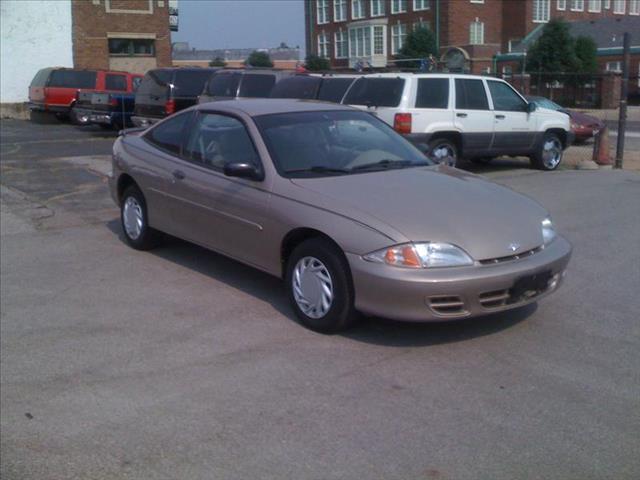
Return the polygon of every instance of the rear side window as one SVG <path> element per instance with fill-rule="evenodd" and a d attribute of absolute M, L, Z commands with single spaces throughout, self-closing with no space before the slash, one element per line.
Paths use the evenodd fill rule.
<path fill-rule="evenodd" d="M 153 128 L 145 135 L 145 139 L 152 144 L 162 149 L 174 154 L 179 155 L 186 125 L 191 117 L 192 112 L 187 112 L 172 117 Z"/>
<path fill-rule="evenodd" d="M 353 78 L 324 78 L 320 87 L 318 95 L 318 100 L 328 101 L 338 103 L 340 102 L 349 87 L 354 80 Z"/>
<path fill-rule="evenodd" d="M 166 92 L 166 88 L 171 78 L 170 72 L 166 70 L 153 70 L 146 74 L 136 93 L 143 95 L 148 95 L 152 93 L 156 95 L 162 95 Z"/>
<path fill-rule="evenodd" d="M 360 78 L 352 86 L 344 100 L 343 103 L 353 105 L 363 105 L 377 107 L 395 107 L 399 105 L 402 96 L 405 80 L 400 78 Z"/>
<path fill-rule="evenodd" d="M 236 97 L 241 75 L 237 72 L 232 74 L 218 74 L 214 75 L 209 82 L 207 93 L 212 96 L 227 97 Z"/>
<path fill-rule="evenodd" d="M 136 92 L 141 84 L 142 83 L 143 77 L 133 77 L 132 80 L 132 89 L 135 93 Z"/>
<path fill-rule="evenodd" d="M 263 98 L 268 98 L 275 83 L 275 75 L 261 74 L 245 74 L 242 79 L 239 94 L 240 97 Z"/>
<path fill-rule="evenodd" d="M 48 86 L 51 87 L 76 88 L 90 89 L 95 88 L 96 82 L 96 71 L 85 71 L 63 70 L 54 70 L 51 75 L 50 81 Z"/>
<path fill-rule="evenodd" d="M 479 110 L 488 110 L 488 103 L 485 89 L 482 80 L 476 79 L 455 79 L 456 93 L 456 109 Z"/>
<path fill-rule="evenodd" d="M 427 78 L 425 79 L 419 79 L 416 98 L 416 108 L 425 108 L 444 109 L 448 108 L 449 96 L 449 78 Z"/>
<path fill-rule="evenodd" d="M 316 99 L 316 93 L 322 80 L 322 79 L 318 77 L 296 76 L 284 78 L 275 85 L 272 90 L 270 96 L 272 98 Z"/>
<path fill-rule="evenodd" d="M 105 81 L 105 86 L 107 90 L 126 91 L 127 87 L 126 76 L 122 75 L 107 74 Z"/>
<path fill-rule="evenodd" d="M 174 93 L 176 96 L 195 97 L 201 94 L 205 83 L 211 75 L 211 71 L 204 71 L 178 71 L 175 73 L 174 88 Z"/>
<path fill-rule="evenodd" d="M 487 81 L 494 105 L 494 110 L 522 112 L 526 111 L 526 104 L 523 100 L 511 87 L 504 83 L 495 81 Z"/>
<path fill-rule="evenodd" d="M 44 87 L 49 76 L 51 72 L 51 68 L 47 68 L 45 69 L 41 69 L 41 70 L 37 72 L 30 85 L 32 87 Z"/>

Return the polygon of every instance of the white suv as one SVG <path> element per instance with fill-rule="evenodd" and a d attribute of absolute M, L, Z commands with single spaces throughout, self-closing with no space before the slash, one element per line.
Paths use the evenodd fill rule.
<path fill-rule="evenodd" d="M 573 141 L 569 116 L 561 112 L 540 108 L 528 102 L 506 82 L 496 78 L 459 74 L 433 74 L 385 73 L 364 76 L 354 82 L 344 96 L 342 103 L 367 109 L 412 141 L 420 146 L 431 159 L 439 163 L 446 163 L 455 166 L 460 158 L 483 163 L 499 155 L 528 156 L 533 166 L 545 170 L 555 170 L 562 160 L 563 152 Z"/>

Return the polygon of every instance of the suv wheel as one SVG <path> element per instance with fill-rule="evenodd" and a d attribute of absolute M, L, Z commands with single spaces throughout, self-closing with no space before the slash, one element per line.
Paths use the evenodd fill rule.
<path fill-rule="evenodd" d="M 156 246 L 159 240 L 159 232 L 148 226 L 146 203 L 142 193 L 134 184 L 126 189 L 122 197 L 121 204 L 121 220 L 122 228 L 126 242 L 135 249 L 140 250 L 148 250 Z"/>
<path fill-rule="evenodd" d="M 444 138 L 439 138 L 429 142 L 429 147 L 427 155 L 428 158 L 435 163 L 440 164 L 445 164 L 454 167 L 458 164 L 458 154 L 456 145 L 451 140 Z"/>
<path fill-rule="evenodd" d="M 295 248 L 287 263 L 285 279 L 287 292 L 292 307 L 303 325 L 312 330 L 324 333 L 334 333 L 345 329 L 351 325 L 357 316 L 354 307 L 354 293 L 348 266 L 341 252 L 329 242 L 320 238 L 312 238 L 302 243 Z"/>
<path fill-rule="evenodd" d="M 532 165 L 540 170 L 551 171 L 556 169 L 561 163 L 563 156 L 563 146 L 558 136 L 552 133 L 546 133 L 537 151 L 531 159 Z"/>

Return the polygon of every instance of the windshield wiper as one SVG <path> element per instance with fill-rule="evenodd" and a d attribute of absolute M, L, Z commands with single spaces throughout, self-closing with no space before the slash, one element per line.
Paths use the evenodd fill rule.
<path fill-rule="evenodd" d="M 404 160 L 396 160 L 385 159 L 375 162 L 367 163 L 355 166 L 350 169 L 353 171 L 379 169 L 402 168 L 409 166 L 417 166 L 423 164 L 415 163 L 410 161 Z M 427 164 L 425 161 L 425 165 Z"/>
<path fill-rule="evenodd" d="M 308 172 L 315 173 L 349 173 L 350 170 L 345 169 L 323 166 L 317 165 L 319 166 L 312 166 L 304 168 L 296 169 L 286 170 L 283 172 L 287 174 L 296 173 L 304 173 Z"/>

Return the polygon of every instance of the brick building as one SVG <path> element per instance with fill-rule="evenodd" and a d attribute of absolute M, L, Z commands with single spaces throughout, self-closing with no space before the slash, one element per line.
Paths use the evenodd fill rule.
<path fill-rule="evenodd" d="M 73 62 L 75 68 L 109 69 L 143 73 L 152 68 L 166 66 L 171 66 L 171 44 L 169 18 L 170 0 L 72 0 L 72 28 Z"/>
<path fill-rule="evenodd" d="M 435 33 L 442 67 L 454 71 L 466 71 L 476 73 L 496 71 L 496 56 L 510 52 L 533 31 L 553 18 L 562 17 L 570 21 L 633 17 L 640 15 L 640 0 L 305 0 L 306 43 L 307 51 L 328 58 L 333 68 L 352 68 L 359 62 L 368 63 L 374 67 L 383 67 L 393 64 L 395 56 L 402 47 L 408 33 L 417 26 L 426 26 Z"/>

